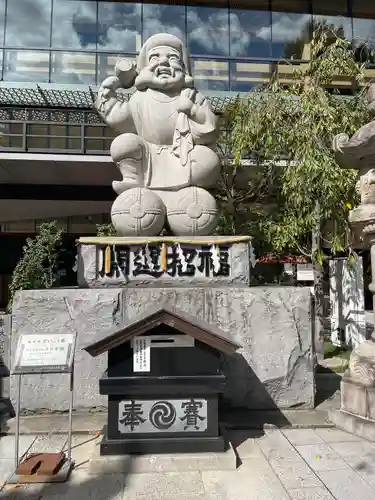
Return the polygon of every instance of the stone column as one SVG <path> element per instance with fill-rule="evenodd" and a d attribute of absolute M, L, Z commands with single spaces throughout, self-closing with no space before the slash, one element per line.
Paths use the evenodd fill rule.
<path fill-rule="evenodd" d="M 350 212 L 349 220 L 356 234 L 371 251 L 372 282 L 369 288 L 373 295 L 374 313 L 375 311 L 375 120 L 365 125 L 350 139 L 346 134 L 341 134 L 335 137 L 333 145 L 338 163 L 344 168 L 358 169 L 359 173 L 359 179 L 357 187 L 361 197 L 361 204 Z M 373 332 L 371 338 L 361 343 L 351 354 L 348 371 L 344 374 L 341 384 L 341 412 L 332 413 L 331 418 L 338 426 L 375 441 L 375 332 Z M 371 85 L 368 96 L 370 112 L 375 108 L 375 86 Z"/>

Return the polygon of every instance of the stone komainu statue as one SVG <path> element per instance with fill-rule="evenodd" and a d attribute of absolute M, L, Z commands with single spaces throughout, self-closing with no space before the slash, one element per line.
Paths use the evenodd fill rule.
<path fill-rule="evenodd" d="M 208 235 L 215 229 L 218 217 L 216 201 L 204 188 L 212 187 L 220 176 L 220 161 L 214 150 L 217 133 L 217 120 L 209 102 L 194 87 L 187 50 L 179 39 L 169 34 L 157 34 L 147 39 L 140 52 L 136 67 L 128 60 L 122 59 L 117 62 L 114 76 L 107 78 L 100 86 L 96 106 L 103 120 L 119 134 L 113 141 L 110 150 L 112 158 L 122 174 L 122 181 L 113 181 L 113 187 L 118 196 L 111 209 L 112 221 L 119 234 L 125 236 L 157 236 L 167 224 L 174 235 Z M 123 98 L 124 90 L 134 86 L 136 89 L 127 103 Z"/>

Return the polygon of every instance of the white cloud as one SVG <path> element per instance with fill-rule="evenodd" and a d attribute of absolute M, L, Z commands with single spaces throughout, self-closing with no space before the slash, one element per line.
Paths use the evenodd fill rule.
<path fill-rule="evenodd" d="M 73 1 L 55 0 L 54 5 L 54 11 L 52 29 L 52 43 L 55 47 L 75 49 L 83 48 L 96 50 L 96 42 L 95 38 L 96 32 L 96 2 L 92 1 L 83 1 L 77 0 Z"/>
<path fill-rule="evenodd" d="M 237 56 L 246 55 L 246 50 L 249 45 L 251 41 L 251 33 L 247 30 L 245 30 L 241 22 L 238 14 L 233 11 L 230 14 L 230 28 L 231 56 Z"/>
<path fill-rule="evenodd" d="M 50 0 L 12 0 L 8 2 L 7 18 L 6 45 L 26 48 L 31 47 L 48 47 L 50 40 L 50 32 L 51 4 Z"/>
<path fill-rule="evenodd" d="M 286 14 L 282 14 L 273 17 L 272 32 L 272 40 L 276 42 L 284 42 L 296 40 L 300 35 L 302 31 L 311 18 L 308 14 L 294 14 L 290 15 Z M 261 28 L 257 32 L 257 36 L 267 40 L 271 39 L 271 26 Z"/>
<path fill-rule="evenodd" d="M 201 54 L 210 53 L 213 55 L 228 55 L 229 41 L 228 18 L 228 12 L 225 10 L 217 10 L 209 7 L 207 11 L 202 8 L 188 8 L 187 14 L 188 32 L 189 44 L 198 44 L 201 48 Z M 205 21 L 199 14 L 200 11 L 204 16 L 204 12 L 211 12 L 211 14 L 206 16 Z"/>
<path fill-rule="evenodd" d="M 354 38 L 357 43 L 367 42 L 373 45 L 375 44 L 375 20 L 365 19 L 353 19 L 353 24 Z"/>
<path fill-rule="evenodd" d="M 173 5 L 164 6 L 155 4 L 144 4 L 143 9 L 143 20 L 144 34 L 148 37 L 158 33 L 167 33 L 178 37 L 183 41 L 185 41 L 185 7 Z"/>

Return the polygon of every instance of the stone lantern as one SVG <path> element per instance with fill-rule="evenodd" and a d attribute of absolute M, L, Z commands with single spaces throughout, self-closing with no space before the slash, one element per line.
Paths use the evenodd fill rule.
<path fill-rule="evenodd" d="M 369 288 L 373 295 L 373 303 L 375 307 L 375 122 L 374 120 L 364 126 L 350 138 L 345 134 L 340 134 L 334 138 L 333 145 L 337 161 L 342 168 L 355 169 L 359 171 L 359 178 L 357 188 L 361 198 L 360 205 L 350 212 L 349 219 L 354 231 L 360 238 L 365 246 L 369 246 L 371 253 L 371 271 L 372 279 Z M 332 413 L 331 418 L 337 426 L 341 427 L 350 432 L 358 434 L 375 442 L 375 330 L 370 339 L 365 341 L 352 351 L 348 369 L 344 375 L 341 384 L 341 411 Z M 369 109 L 371 116 L 375 117 L 375 84 L 369 87 L 368 95 Z"/>

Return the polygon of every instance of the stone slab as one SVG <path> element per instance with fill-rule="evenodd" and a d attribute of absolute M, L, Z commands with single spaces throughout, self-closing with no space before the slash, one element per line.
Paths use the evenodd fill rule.
<path fill-rule="evenodd" d="M 348 443 L 336 443 L 331 445 L 337 453 L 339 453 L 352 468 L 358 474 L 371 486 L 375 489 L 375 472 L 374 468 L 375 458 L 375 444 L 360 439 L 357 443 L 352 442 Z"/>
<path fill-rule="evenodd" d="M 132 473 L 146 473 L 187 472 L 203 470 L 236 470 L 237 464 L 237 457 L 231 445 L 227 451 L 219 453 L 199 453 L 153 454 L 148 454 L 136 456 L 132 455 L 124 455 L 100 456 L 100 438 L 95 447 L 89 462 L 88 472 L 95 475 L 110 474 L 121 474 L 127 471 L 129 460 L 132 460 Z"/>
<path fill-rule="evenodd" d="M 201 471 L 204 488 L 207 493 L 208 500 L 289 500 L 289 496 L 271 466 L 265 460 L 263 466 L 255 470 L 250 467 L 241 467 L 236 471 Z"/>
<path fill-rule="evenodd" d="M 20 416 L 20 432 L 24 435 L 32 435 L 41 436 L 54 434 L 58 434 L 67 438 L 68 428 L 68 415 L 53 412 L 44 414 L 39 414 Z M 84 411 L 73 414 L 72 425 L 72 433 L 78 435 L 95 435 L 100 432 L 103 427 L 107 422 L 107 411 L 96 412 Z M 4 431 L 9 435 L 14 435 L 16 428 L 16 419 L 14 418 L 7 421 Z"/>
<path fill-rule="evenodd" d="M 249 237 L 192 237 L 186 238 L 123 238 L 119 237 L 79 238 L 77 265 L 79 286 L 92 288 L 109 287 L 165 287 L 224 286 L 229 285 L 248 286 L 250 278 L 251 245 Z M 110 252 L 109 272 L 105 271 L 106 253 L 107 247 Z M 163 270 L 162 245 L 165 245 L 167 268 Z M 182 267 L 182 259 L 186 259 L 186 268 Z M 215 269 L 215 256 L 219 266 Z M 219 256 L 214 255 L 218 250 Z"/>
<path fill-rule="evenodd" d="M 316 444 L 323 443 L 324 441 L 314 429 L 282 429 L 282 433 L 288 440 L 293 446 Z"/>
<path fill-rule="evenodd" d="M 325 487 L 315 487 L 313 488 L 293 489 L 288 491 L 289 497 L 290 495 L 291 500 L 336 500 Z"/>
<path fill-rule="evenodd" d="M 106 367 L 106 355 L 93 358 L 82 348 L 105 337 L 113 330 L 147 312 L 148 305 L 161 306 L 165 304 L 217 326 L 243 347 L 238 353 L 225 359 L 224 366 L 227 382 L 224 400 L 230 407 L 258 410 L 294 407 L 300 409 L 313 407 L 315 391 L 314 378 L 314 361 L 310 315 L 310 288 L 276 287 L 235 288 L 134 288 L 33 290 L 17 292 L 13 305 L 12 349 L 13 354 L 20 334 L 77 332 L 77 344 L 75 360 L 75 398 L 74 405 L 76 410 L 102 408 L 106 405 L 106 398 L 98 394 L 98 382 Z M 22 411 L 66 411 L 69 406 L 68 376 L 65 384 L 63 375 L 28 375 L 22 377 L 22 390 L 21 407 Z M 11 380 L 11 401 L 15 402 L 15 382 Z"/>
<path fill-rule="evenodd" d="M 55 483 L 23 487 L 21 491 L 25 488 L 25 497 L 21 496 L 15 496 L 14 500 L 34 500 L 33 493 L 37 493 L 36 500 L 108 500 L 123 500 L 124 496 L 124 489 L 128 484 L 129 478 L 125 475 L 113 475 L 110 480 L 105 481 L 101 476 L 88 476 L 87 470 L 73 470 L 67 483 Z M 9 497 L 9 500 L 13 500 L 13 497 Z"/>
<path fill-rule="evenodd" d="M 296 460 L 271 459 L 269 463 L 281 482 L 287 490 L 292 489 L 301 489 L 321 486 L 321 482 L 310 468 L 301 457 L 296 457 Z"/>
<path fill-rule="evenodd" d="M 298 452 L 313 471 L 314 471 L 318 474 L 323 471 L 351 470 L 349 466 L 342 457 L 341 457 L 333 450 L 329 444 L 325 443 L 296 446 Z"/>
<path fill-rule="evenodd" d="M 342 410 L 337 411 L 333 411 L 329 413 L 330 420 L 338 427 L 350 433 L 368 440 L 375 443 L 375 422 L 371 421 L 349 413 Z"/>
<path fill-rule="evenodd" d="M 15 463 L 14 458 L 6 458 L 0 457 L 0 492 L 2 487 L 4 483 L 5 484 L 9 477 L 14 473 L 15 467 Z"/>
<path fill-rule="evenodd" d="M 175 500 L 181 498 L 188 500 L 203 500 L 205 491 L 200 471 L 192 471 L 181 474 L 180 472 L 167 472 L 163 474 L 155 473 L 131 474 L 126 482 L 123 499 L 136 500 Z M 109 482 L 102 479 L 104 484 Z"/>
<path fill-rule="evenodd" d="M 337 428 L 322 428 L 320 429 L 316 429 L 316 434 L 318 434 L 324 441 L 330 445 L 334 443 L 357 443 L 361 440 L 357 436 L 349 432 L 346 432 Z"/>
<path fill-rule="evenodd" d="M 342 471 L 325 471 L 320 473 L 319 476 L 327 488 L 337 500 L 354 500 L 358 499 L 363 500 L 373 500 L 375 497 L 375 490 L 362 478 L 353 470 L 349 468 L 343 475 Z"/>
<path fill-rule="evenodd" d="M 6 459 L 10 459 L 15 460 L 15 440 L 13 436 L 2 436 L 0 439 L 0 457 Z M 37 439 L 32 435 L 28 436 L 20 436 L 19 445 L 19 457 L 23 457 L 27 453 L 28 453 L 31 448 Z"/>

